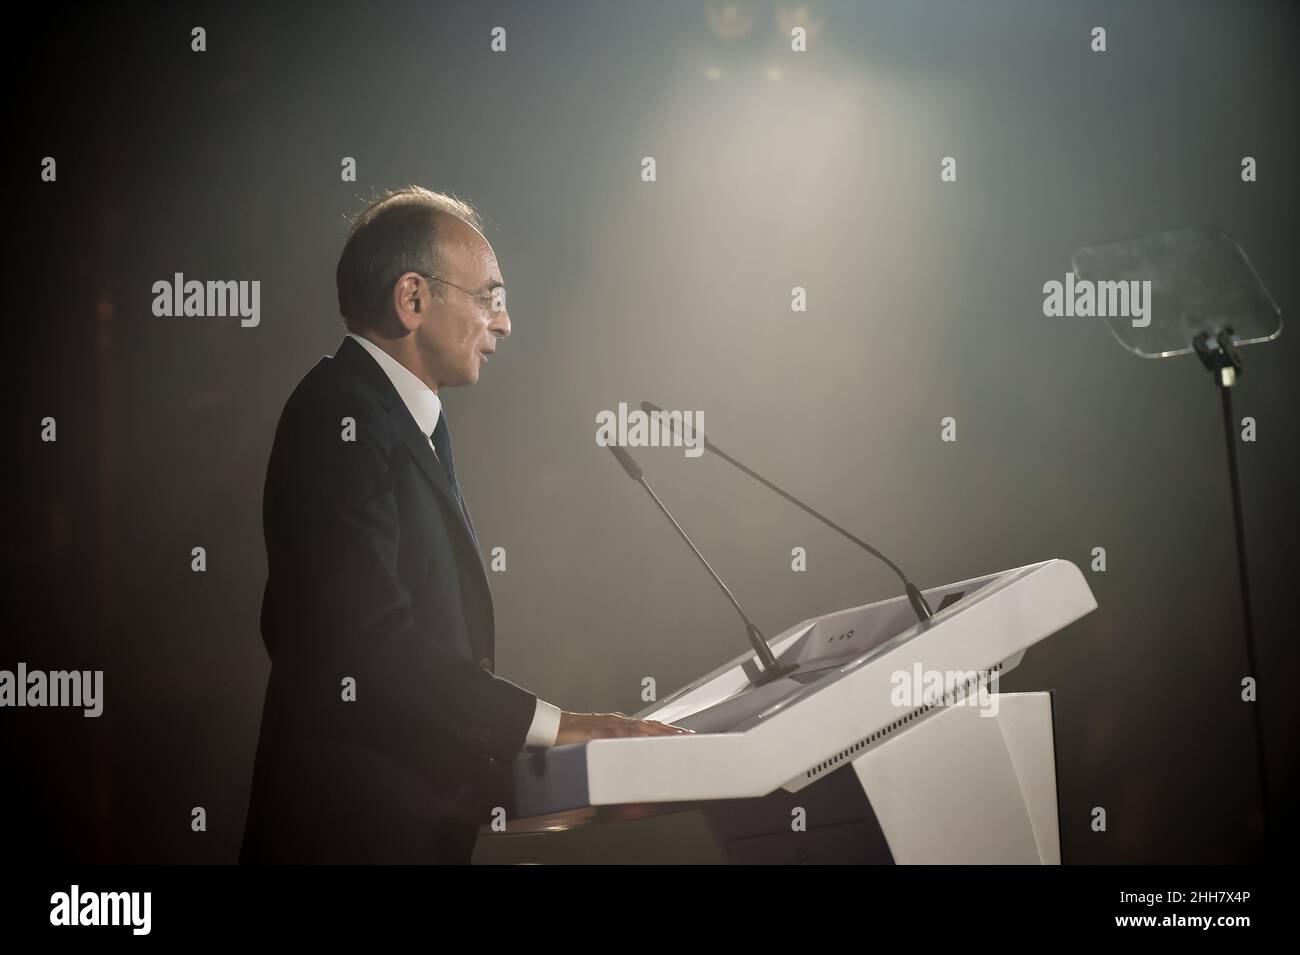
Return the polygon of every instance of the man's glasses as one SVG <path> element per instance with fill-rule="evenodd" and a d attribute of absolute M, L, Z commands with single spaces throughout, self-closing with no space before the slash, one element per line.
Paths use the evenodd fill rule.
<path fill-rule="evenodd" d="M 467 289 L 440 277 L 415 270 L 411 270 L 424 277 L 444 284 L 463 292 L 476 300 L 482 308 L 488 311 L 499 311 L 505 307 L 506 290 L 501 286 L 495 286 L 489 291 L 480 293 Z M 496 303 L 498 295 L 501 303 L 497 308 Z"/>

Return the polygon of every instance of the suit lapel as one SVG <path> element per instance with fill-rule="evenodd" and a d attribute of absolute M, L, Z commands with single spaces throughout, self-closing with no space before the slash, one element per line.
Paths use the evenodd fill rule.
<path fill-rule="evenodd" d="M 476 537 L 468 521 L 468 515 L 462 510 L 444 466 L 438 461 L 428 441 L 403 405 L 404 414 L 398 416 L 403 438 L 408 449 L 427 477 L 448 504 L 457 518 L 457 522 L 475 553 L 482 561 Z"/>
<path fill-rule="evenodd" d="M 491 612 L 491 594 L 476 536 L 458 502 L 445 469 L 435 456 L 427 437 L 423 434 L 387 375 L 361 345 L 349 337 L 345 337 L 334 357 L 343 367 L 357 375 L 374 390 L 397 423 L 406 447 L 434 489 L 443 499 L 454 518 L 454 522 L 476 556 L 474 578 L 479 581 Z"/>

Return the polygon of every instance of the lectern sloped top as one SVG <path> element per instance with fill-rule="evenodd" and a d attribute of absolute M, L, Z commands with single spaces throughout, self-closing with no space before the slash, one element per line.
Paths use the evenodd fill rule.
<path fill-rule="evenodd" d="M 520 756 L 512 768 L 516 802 L 511 830 L 519 830 L 519 820 L 532 819 L 537 829 L 564 827 L 596 818 L 636 817 L 637 813 L 601 812 L 600 807 L 629 807 L 763 796 L 780 788 L 795 791 L 949 706 L 973 704 L 1000 676 L 1016 666 L 1028 648 L 1095 609 L 1097 604 L 1080 570 L 1070 561 L 1055 559 L 925 590 L 926 599 L 937 611 L 928 625 L 917 622 L 905 595 L 800 621 L 769 642 L 780 663 L 797 662 L 795 672 L 762 686 L 752 683 L 753 653 L 746 653 L 635 715 L 693 728 L 695 735 L 592 740 Z"/>

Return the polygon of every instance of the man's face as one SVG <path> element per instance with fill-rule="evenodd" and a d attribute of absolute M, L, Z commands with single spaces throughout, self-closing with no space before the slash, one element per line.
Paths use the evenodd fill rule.
<path fill-rule="evenodd" d="M 505 306 L 504 288 L 496 257 L 489 243 L 478 231 L 458 218 L 447 216 L 438 226 L 439 266 L 436 274 L 446 282 L 422 279 L 422 320 L 416 332 L 416 340 L 427 367 L 439 386 L 456 386 L 476 383 L 489 354 L 495 352 L 499 340 L 510 334 L 509 316 Z M 429 305 L 426 290 L 434 296 Z"/>

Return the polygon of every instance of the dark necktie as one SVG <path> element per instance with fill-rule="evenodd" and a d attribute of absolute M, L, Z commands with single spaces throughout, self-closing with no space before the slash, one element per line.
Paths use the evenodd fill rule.
<path fill-rule="evenodd" d="M 437 457 L 446 470 L 452 490 L 477 549 L 478 543 L 469 517 L 467 508 L 460 493 L 454 469 L 454 462 L 446 414 L 444 410 L 440 412 L 437 424 L 430 437 Z"/>

